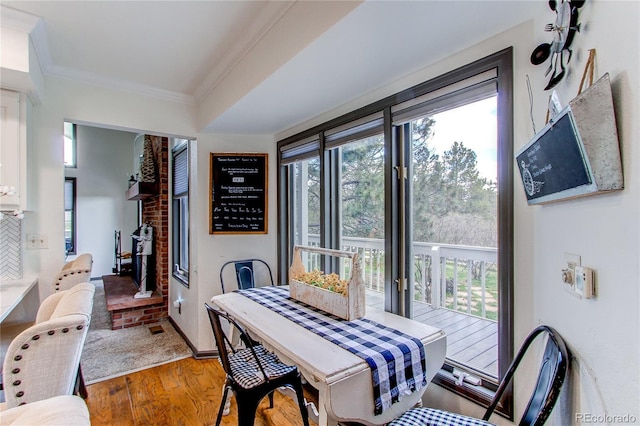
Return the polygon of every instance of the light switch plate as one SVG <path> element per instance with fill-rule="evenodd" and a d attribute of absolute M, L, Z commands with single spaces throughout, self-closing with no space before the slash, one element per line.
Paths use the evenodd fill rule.
<path fill-rule="evenodd" d="M 576 273 L 575 280 L 575 292 L 580 296 L 587 299 L 591 299 L 595 296 L 594 285 L 594 271 L 587 267 L 577 266 L 575 272 Z"/>
<path fill-rule="evenodd" d="M 564 257 L 566 268 L 562 270 L 561 279 L 564 289 L 569 293 L 575 296 L 577 296 L 575 292 L 575 270 L 577 266 L 581 265 L 581 256 L 576 254 L 564 252 Z"/>

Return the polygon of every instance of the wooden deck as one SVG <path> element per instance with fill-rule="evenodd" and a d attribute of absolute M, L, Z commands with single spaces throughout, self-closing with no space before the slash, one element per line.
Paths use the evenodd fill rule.
<path fill-rule="evenodd" d="M 413 319 L 422 323 L 430 325 L 444 330 L 447 336 L 447 358 L 459 363 L 470 366 L 494 377 L 498 377 L 498 330 L 496 321 L 484 319 L 471 315 L 450 310 L 445 308 L 435 309 L 426 303 L 413 301 Z M 383 307 L 383 293 L 367 290 L 366 295 L 366 301 L 368 306 Z"/>

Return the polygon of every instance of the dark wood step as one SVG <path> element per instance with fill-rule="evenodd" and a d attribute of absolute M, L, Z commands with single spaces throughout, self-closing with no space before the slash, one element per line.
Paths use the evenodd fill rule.
<path fill-rule="evenodd" d="M 138 290 L 131 276 L 104 275 L 102 277 L 103 281 L 107 307 L 108 312 L 119 311 L 125 309 L 159 304 L 163 304 L 163 296 L 155 290 L 149 298 L 134 298 L 135 294 Z"/>

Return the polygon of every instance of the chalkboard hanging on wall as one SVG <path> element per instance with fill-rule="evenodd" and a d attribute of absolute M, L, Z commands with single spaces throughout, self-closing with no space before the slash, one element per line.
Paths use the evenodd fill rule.
<path fill-rule="evenodd" d="M 528 204 L 542 204 L 623 189 L 624 185 L 618 138 L 609 75 L 605 74 L 602 78 L 576 97 L 535 136 L 529 143 L 516 153 L 516 161 L 521 177 Z"/>
<path fill-rule="evenodd" d="M 267 226 L 268 206 L 267 200 L 268 154 L 238 153 L 210 153 L 210 234 L 264 234 L 268 232 Z"/>

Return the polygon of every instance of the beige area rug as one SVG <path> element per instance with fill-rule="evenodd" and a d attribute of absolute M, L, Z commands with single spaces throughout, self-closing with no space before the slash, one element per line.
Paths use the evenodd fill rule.
<path fill-rule="evenodd" d="M 92 281 L 96 288 L 91 322 L 81 359 L 81 366 L 84 379 L 87 385 L 188 357 L 192 355 L 192 351 L 168 320 L 164 320 L 159 323 L 146 326 L 140 326 L 117 330 L 111 330 L 111 324 L 110 315 L 106 308 L 106 302 L 102 280 Z M 160 325 L 164 331 L 153 335 L 149 327 Z"/>

